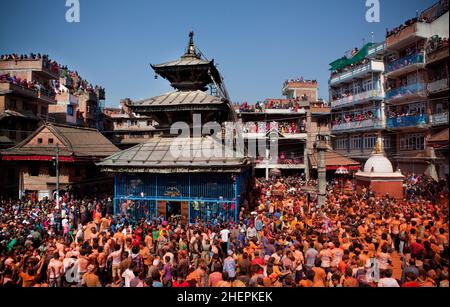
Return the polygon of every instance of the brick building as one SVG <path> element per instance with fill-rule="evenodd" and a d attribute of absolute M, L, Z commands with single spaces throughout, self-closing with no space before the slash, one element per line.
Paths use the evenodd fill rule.
<path fill-rule="evenodd" d="M 119 150 L 97 130 L 56 124 L 47 124 L 42 126 L 26 139 L 16 146 L 2 152 L 2 160 L 8 163 L 14 162 L 17 166 L 19 175 L 19 196 L 27 195 L 41 199 L 47 197 L 51 199 L 56 189 L 57 180 L 55 162 L 58 151 L 59 158 L 59 182 L 61 191 L 69 191 L 76 194 L 80 192 L 90 193 L 95 191 L 100 192 L 108 186 L 112 187 L 113 182 L 111 178 L 99 172 L 95 163 Z"/>

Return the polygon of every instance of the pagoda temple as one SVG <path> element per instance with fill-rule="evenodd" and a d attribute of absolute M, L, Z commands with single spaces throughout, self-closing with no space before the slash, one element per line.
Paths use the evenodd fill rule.
<path fill-rule="evenodd" d="M 194 33 L 190 32 L 186 52 L 179 59 L 158 65 L 151 65 L 156 74 L 169 81 L 174 91 L 155 97 L 138 101 L 127 100 L 127 107 L 136 114 L 151 118 L 158 123 L 159 133 L 147 142 L 113 155 L 103 160 L 99 165 L 103 171 L 115 174 L 115 192 L 114 199 L 115 215 L 122 216 L 137 220 L 144 218 L 148 220 L 159 218 L 168 220 L 173 217 L 178 217 L 190 223 L 201 221 L 211 223 L 234 222 L 238 220 L 240 207 L 244 204 L 253 169 L 251 161 L 232 146 L 226 146 L 224 132 L 226 123 L 233 123 L 236 117 L 222 78 L 213 60 L 207 60 L 196 48 L 194 42 Z M 221 131 L 204 130 L 204 124 L 216 122 Z M 180 123 L 188 130 L 181 133 L 173 125 Z"/>

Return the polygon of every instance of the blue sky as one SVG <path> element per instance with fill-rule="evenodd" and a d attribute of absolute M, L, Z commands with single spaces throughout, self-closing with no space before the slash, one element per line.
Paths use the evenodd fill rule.
<path fill-rule="evenodd" d="M 386 28 L 394 28 L 415 15 L 417 10 L 422 10 L 433 4 L 437 0 L 381 0 L 381 23 L 368 23 L 365 19 L 365 0 L 221 0 L 197 0 L 193 1 L 177 0 L 79 0 L 81 7 L 81 23 L 67 23 L 65 19 L 66 9 L 64 0 L 16 0 L 3 2 L 0 14 L 0 53 L 48 53 L 51 58 L 76 70 L 90 82 L 104 86 L 107 91 L 107 105 L 117 106 L 122 98 L 138 99 L 157 95 L 171 90 L 168 82 L 162 79 L 155 80 L 149 64 L 155 64 L 178 58 L 184 51 L 190 29 L 196 31 L 196 44 L 208 58 L 214 58 L 226 82 L 232 100 L 254 102 L 270 97 L 281 97 L 281 86 L 284 80 L 301 76 L 319 81 L 321 97 L 328 99 L 327 82 L 329 75 L 328 64 L 343 55 L 347 51 L 363 44 L 363 40 L 370 41 L 370 33 L 374 32 L 376 42 L 384 39 Z"/>

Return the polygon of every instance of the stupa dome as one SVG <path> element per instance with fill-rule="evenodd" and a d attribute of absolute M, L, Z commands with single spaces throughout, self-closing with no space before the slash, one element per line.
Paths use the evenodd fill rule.
<path fill-rule="evenodd" d="M 364 167 L 364 172 L 367 173 L 393 173 L 393 167 L 391 162 L 382 154 L 373 154 L 367 161 Z"/>

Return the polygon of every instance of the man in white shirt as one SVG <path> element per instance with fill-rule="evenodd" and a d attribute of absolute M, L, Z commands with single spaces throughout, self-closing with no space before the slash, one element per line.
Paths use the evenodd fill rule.
<path fill-rule="evenodd" d="M 247 229 L 246 234 L 248 240 L 250 241 L 254 239 L 255 238 L 257 238 L 257 231 L 255 227 L 251 224 Z"/>
<path fill-rule="evenodd" d="M 225 227 L 220 231 L 221 241 L 222 252 L 225 253 L 227 253 L 228 249 L 228 244 L 230 231 Z"/>
<path fill-rule="evenodd" d="M 132 281 L 135 277 L 134 273 L 133 272 L 130 268 L 128 268 L 123 272 L 122 276 L 124 279 L 124 287 L 131 287 L 130 282 L 131 284 L 131 279 Z"/>
<path fill-rule="evenodd" d="M 385 277 L 380 279 L 380 280 L 378 283 L 378 287 L 390 287 L 392 288 L 399 287 L 399 285 L 396 279 L 392 278 L 393 273 L 391 269 L 389 269 L 384 272 Z"/>

